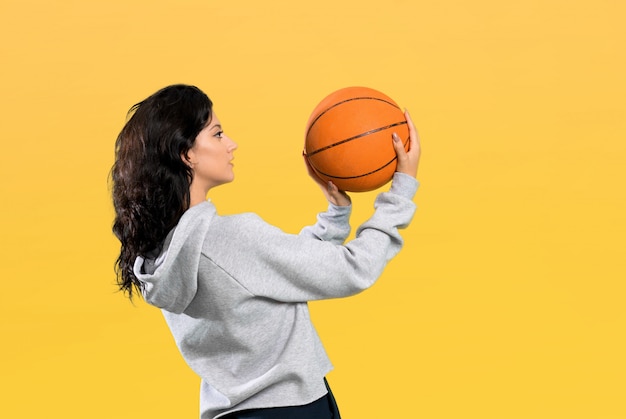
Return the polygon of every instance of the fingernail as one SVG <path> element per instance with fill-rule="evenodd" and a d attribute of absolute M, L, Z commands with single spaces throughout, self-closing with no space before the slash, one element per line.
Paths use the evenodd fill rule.
<path fill-rule="evenodd" d="M 392 137 L 395 142 L 399 142 L 400 140 L 399 136 L 395 133 L 394 134 L 393 132 Z"/>

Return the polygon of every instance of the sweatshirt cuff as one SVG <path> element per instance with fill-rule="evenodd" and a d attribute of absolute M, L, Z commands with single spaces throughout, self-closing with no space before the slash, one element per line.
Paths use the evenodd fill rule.
<path fill-rule="evenodd" d="M 341 216 L 350 215 L 352 210 L 352 204 L 345 206 L 340 206 L 333 204 L 329 202 L 328 205 L 327 211 L 330 215 L 334 215 Z"/>
<path fill-rule="evenodd" d="M 419 181 L 413 177 L 409 175 L 403 173 L 395 172 L 393 176 L 392 184 L 389 192 L 399 195 L 408 199 L 413 199 L 413 198 L 419 187 Z"/>

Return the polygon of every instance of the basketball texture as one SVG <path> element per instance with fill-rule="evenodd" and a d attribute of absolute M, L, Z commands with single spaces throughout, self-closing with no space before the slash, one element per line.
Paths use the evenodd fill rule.
<path fill-rule="evenodd" d="M 396 169 L 397 158 L 392 142 L 392 135 L 395 131 L 402 140 L 406 150 L 409 145 L 409 132 L 404 113 L 392 99 L 383 93 L 367 87 L 348 87 L 336 91 L 327 96 L 315 107 L 306 125 L 305 144 L 304 152 L 309 163 L 319 177 L 326 181 L 331 181 L 341 190 L 355 192 L 371 191 L 384 185 L 391 179 Z"/>

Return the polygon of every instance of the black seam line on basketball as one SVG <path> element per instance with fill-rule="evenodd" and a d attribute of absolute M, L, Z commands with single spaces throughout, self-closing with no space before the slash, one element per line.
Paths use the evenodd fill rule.
<path fill-rule="evenodd" d="M 313 155 L 331 148 L 362 137 L 381 131 L 397 126 L 407 124 L 406 120 L 396 123 L 365 132 L 330 145 L 321 148 L 308 153 L 307 154 L 309 157 Z"/>
<path fill-rule="evenodd" d="M 394 157 L 393 159 L 384 165 L 374 170 L 367 173 L 353 176 L 336 176 L 332 175 L 319 171 L 318 172 L 323 175 L 330 178 L 337 179 L 341 179 L 345 180 L 350 179 L 354 179 L 368 176 L 369 175 L 373 174 L 383 169 L 389 165 L 398 158 Z"/>
<path fill-rule="evenodd" d="M 356 97 L 352 98 L 346 99 L 335 104 L 331 106 L 318 115 L 308 128 L 306 135 L 307 136 L 315 123 L 326 113 L 331 109 L 340 105 L 344 103 L 356 100 L 377 100 L 388 104 L 398 109 L 400 109 L 396 104 L 380 98 L 372 97 Z"/>
<path fill-rule="evenodd" d="M 353 176 L 348 176 L 344 177 L 331 175 L 323 172 L 315 168 L 316 171 L 321 174 L 327 177 L 337 179 L 354 179 L 367 176 L 377 172 L 383 169 L 389 165 L 398 158 L 397 157 L 397 156 L 384 165 L 378 168 L 377 169 L 364 174 Z M 409 143 L 408 139 L 407 142 L 403 145 L 405 146 Z"/>

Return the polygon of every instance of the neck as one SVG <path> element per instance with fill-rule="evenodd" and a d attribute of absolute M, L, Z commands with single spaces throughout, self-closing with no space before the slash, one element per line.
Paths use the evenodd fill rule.
<path fill-rule="evenodd" d="M 190 208 L 205 201 L 207 193 L 208 193 L 208 189 L 200 187 L 192 181 L 190 188 Z"/>

